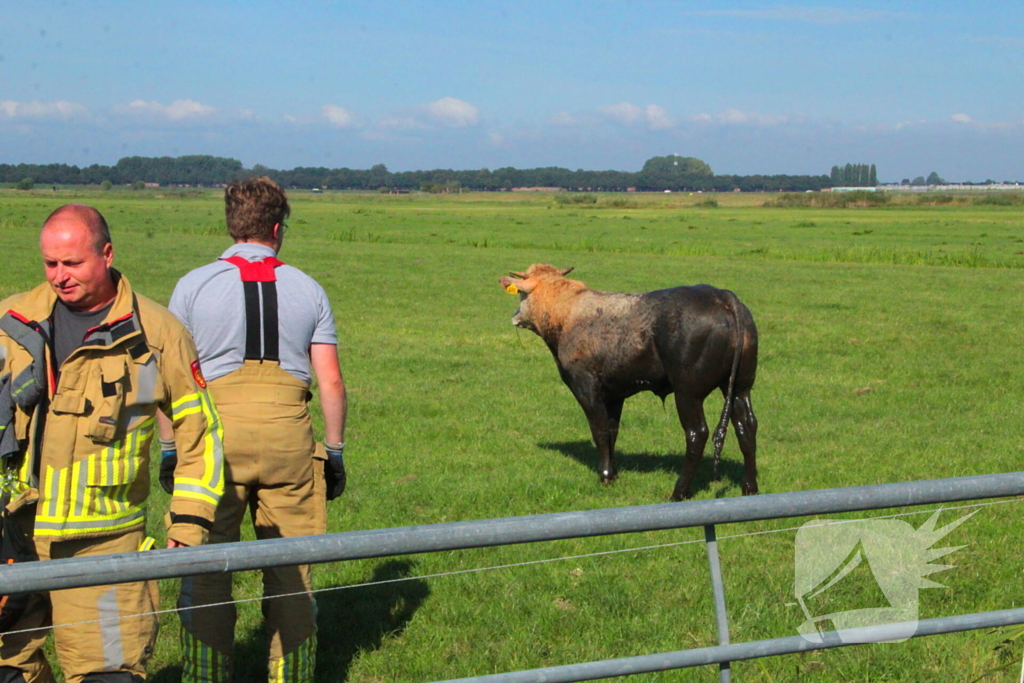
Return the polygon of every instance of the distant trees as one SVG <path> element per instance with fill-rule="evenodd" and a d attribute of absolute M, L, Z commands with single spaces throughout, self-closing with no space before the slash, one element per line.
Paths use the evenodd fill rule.
<path fill-rule="evenodd" d="M 242 163 L 235 159 L 203 155 L 192 155 L 179 157 L 128 157 L 120 159 L 114 166 L 92 165 L 84 168 L 63 164 L 36 165 L 32 164 L 0 164 L 0 182 L 14 183 L 25 177 L 32 177 L 37 183 L 54 184 L 100 184 L 105 180 L 122 185 L 140 181 L 167 184 L 212 185 L 225 183 L 244 174 Z"/>
<path fill-rule="evenodd" d="M 928 176 L 926 180 L 926 184 L 933 185 L 946 184 L 946 180 L 942 178 L 933 170 Z"/>
<path fill-rule="evenodd" d="M 830 180 L 833 187 L 875 187 L 878 183 L 876 165 L 854 164 L 848 163 L 844 166 L 832 166 Z"/>
<path fill-rule="evenodd" d="M 710 166 L 699 159 L 674 155 L 655 157 L 647 160 L 635 180 L 637 189 L 656 191 L 672 190 L 677 191 L 710 189 L 714 175 Z"/>
<path fill-rule="evenodd" d="M 555 167 L 520 169 L 510 167 L 463 170 L 443 169 L 391 172 L 383 162 L 364 169 L 314 167 L 298 167 L 288 170 L 276 170 L 258 163 L 248 170 L 236 159 L 204 155 L 177 157 L 124 157 L 113 166 L 95 165 L 84 167 L 62 164 L 37 165 L 25 164 L 0 164 L 0 182 L 13 183 L 30 176 L 36 183 L 110 185 L 142 187 L 147 183 L 166 185 L 220 185 L 248 175 L 267 175 L 286 188 L 317 188 L 376 191 L 384 187 L 387 191 L 400 190 L 452 191 L 465 190 L 500 191 L 521 187 L 555 187 L 577 192 L 624 192 L 630 189 L 653 191 L 791 191 L 819 190 L 836 184 L 838 167 L 834 167 L 833 176 L 767 175 L 715 175 L 710 166 L 700 159 L 678 155 L 658 156 L 647 160 L 639 172 L 608 170 L 593 171 Z M 865 184 L 876 181 L 874 167 L 865 167 Z"/>
<path fill-rule="evenodd" d="M 34 186 L 34 182 L 33 178 L 29 177 L 25 177 L 16 184 L 15 189 L 25 191 L 32 190 Z"/>
<path fill-rule="evenodd" d="M 160 183 L 162 185 L 174 184 L 185 185 L 212 185 L 224 183 L 242 175 L 243 169 L 242 163 L 235 159 L 203 155 L 191 155 L 178 157 L 128 157 L 120 159 L 112 169 L 117 182 L 128 183 L 139 181 Z"/>

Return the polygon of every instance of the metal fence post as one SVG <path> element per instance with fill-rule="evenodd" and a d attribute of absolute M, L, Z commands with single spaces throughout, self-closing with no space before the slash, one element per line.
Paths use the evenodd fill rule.
<path fill-rule="evenodd" d="M 713 593 L 713 599 L 717 624 L 719 645 L 728 645 L 730 641 L 728 622 L 717 542 L 715 527 L 712 523 L 704 526 L 705 536 Z M 730 662 L 720 662 L 720 683 L 731 683 L 731 673 Z"/>

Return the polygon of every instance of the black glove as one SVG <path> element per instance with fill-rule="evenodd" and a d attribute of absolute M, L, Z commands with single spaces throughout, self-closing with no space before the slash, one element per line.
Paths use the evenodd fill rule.
<path fill-rule="evenodd" d="M 177 452 L 175 443 L 173 441 L 167 442 L 161 439 L 161 459 L 159 479 L 162 488 L 169 494 L 173 494 L 174 484 L 174 476 L 177 465 Z"/>
<path fill-rule="evenodd" d="M 337 445 L 328 445 L 325 441 L 324 445 L 327 456 L 324 468 L 324 473 L 326 484 L 326 498 L 330 502 L 344 493 L 346 485 L 346 474 L 343 457 L 344 443 Z"/>

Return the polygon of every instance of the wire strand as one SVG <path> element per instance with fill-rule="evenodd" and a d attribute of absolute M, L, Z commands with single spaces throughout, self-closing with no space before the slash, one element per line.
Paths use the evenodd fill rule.
<path fill-rule="evenodd" d="M 4 636 L 68 627 L 170 614 L 190 610 L 198 610 L 266 600 L 287 598 L 420 580 L 432 579 L 579 559 L 584 559 L 633 552 L 640 552 L 701 543 L 706 543 L 703 538 L 690 540 L 597 552 L 532 560 L 521 562 L 420 575 L 340 586 L 334 586 L 270 596 L 260 596 L 187 607 L 177 607 L 138 614 L 111 617 L 4 632 Z M 939 512 L 984 507 L 1024 501 L 1024 497 L 950 507 L 944 507 L 863 518 L 844 520 L 825 520 L 820 527 L 880 519 L 887 519 Z M 737 539 L 799 530 L 801 526 L 721 536 L 717 540 Z"/>

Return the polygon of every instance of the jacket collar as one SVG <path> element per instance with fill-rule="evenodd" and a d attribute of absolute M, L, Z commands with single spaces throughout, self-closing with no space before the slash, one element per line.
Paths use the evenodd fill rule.
<path fill-rule="evenodd" d="M 87 334 L 87 340 L 90 345 L 100 344 L 106 346 L 139 329 L 134 313 L 134 294 L 128 279 L 115 269 L 110 270 L 117 283 L 117 293 L 113 303 L 102 323 Z M 56 294 L 48 283 L 44 283 L 27 292 L 16 301 L 10 312 L 20 319 L 30 321 L 42 321 L 48 319 L 52 313 L 57 301 Z M 93 340 L 94 336 L 101 332 L 114 333 L 98 336 L 111 338 Z"/>

